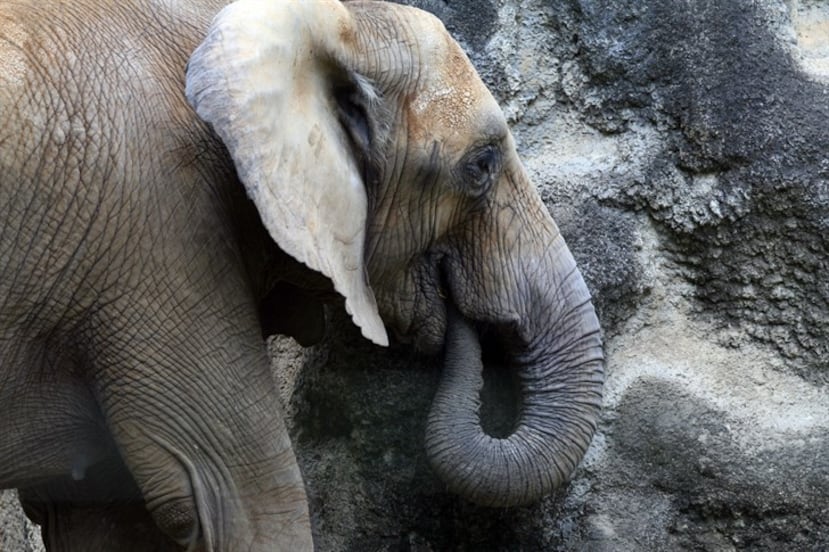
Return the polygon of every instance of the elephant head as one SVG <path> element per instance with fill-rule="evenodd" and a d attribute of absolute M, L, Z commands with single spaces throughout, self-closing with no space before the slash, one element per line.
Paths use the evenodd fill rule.
<path fill-rule="evenodd" d="M 284 251 L 330 279 L 365 337 L 382 346 L 388 343 L 386 327 L 398 338 L 432 354 L 445 349 L 445 371 L 429 417 L 425 446 L 432 465 L 453 490 L 486 505 L 513 505 L 535 501 L 566 480 L 580 461 L 596 427 L 603 377 L 600 331 L 587 288 L 562 237 L 523 168 L 502 112 L 463 52 L 436 18 L 413 8 L 378 2 L 240 0 L 221 11 L 188 64 L 186 95 L 200 117 L 211 124 L 228 149 L 239 176 L 272 238 Z M 481 336 L 497 336 L 521 388 L 520 410 L 511 435 L 499 439 L 485 433 L 480 420 Z"/>

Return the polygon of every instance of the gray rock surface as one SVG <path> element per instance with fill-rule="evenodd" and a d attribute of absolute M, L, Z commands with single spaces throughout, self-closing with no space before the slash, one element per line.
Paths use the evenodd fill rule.
<path fill-rule="evenodd" d="M 271 343 L 298 454 L 308 488 L 319 550 L 828 550 L 829 542 L 829 278 L 829 4 L 823 0 L 561 0 L 411 0 L 439 15 L 464 46 L 510 118 L 523 160 L 570 245 L 593 292 L 605 332 L 608 362 L 604 413 L 597 436 L 570 485 L 537 505 L 507 510 L 480 508 L 449 494 L 429 470 L 422 448 L 426 412 L 439 375 L 439 365 L 404 348 L 380 349 L 362 341 L 341 312 L 329 311 L 329 338 L 307 351 L 280 337 Z M 0 522 L 0 550 L 27 550 L 8 543 L 28 530 L 15 518 Z"/>
<path fill-rule="evenodd" d="M 25 517 L 20 509 L 16 491 L 0 491 L 0 552 L 42 552 L 43 546 L 40 537 L 40 530 Z"/>

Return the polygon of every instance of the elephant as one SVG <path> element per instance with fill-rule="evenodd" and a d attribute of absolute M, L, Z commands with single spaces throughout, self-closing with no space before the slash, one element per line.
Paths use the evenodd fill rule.
<path fill-rule="evenodd" d="M 450 490 L 485 506 L 531 504 L 566 482 L 582 458 L 597 427 L 604 379 L 601 332 L 588 290 L 571 253 L 522 165 L 504 115 L 469 60 L 438 19 L 413 7 L 373 1 L 285 0 L 78 1 L 4 0 L 0 2 L 0 419 L 0 488 L 17 488 L 26 513 L 40 524 L 49 550 L 103 548 L 130 550 L 308 550 L 314 547 L 305 485 L 291 444 L 262 335 L 285 332 L 307 345 L 321 337 L 325 304 L 344 309 L 365 338 L 382 347 L 393 341 L 427 354 L 445 356 L 443 375 L 426 424 L 425 447 L 432 468 Z M 520 407 L 509 436 L 494 437 L 483 430 L 479 417 L 483 342 L 495 345 L 519 383 Z"/>

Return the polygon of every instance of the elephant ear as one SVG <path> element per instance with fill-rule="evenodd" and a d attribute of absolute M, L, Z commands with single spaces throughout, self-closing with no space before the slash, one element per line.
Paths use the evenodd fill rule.
<path fill-rule="evenodd" d="M 331 279 L 336 290 L 345 297 L 346 308 L 365 337 L 382 346 L 389 343 L 368 279 L 364 259 L 367 198 L 355 149 L 339 119 L 333 92 L 343 80 L 356 77 L 348 70 L 349 46 L 354 44 L 354 23 L 348 10 L 337 0 L 240 0 L 224 8 L 215 18 L 203 42 L 192 55 L 187 67 L 186 96 L 198 115 L 212 126 L 230 153 L 239 176 L 271 236 L 285 252 Z M 364 79 L 358 79 L 361 86 L 368 86 Z"/>

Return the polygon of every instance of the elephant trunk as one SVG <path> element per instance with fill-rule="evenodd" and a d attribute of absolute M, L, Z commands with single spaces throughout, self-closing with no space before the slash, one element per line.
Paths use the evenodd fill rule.
<path fill-rule="evenodd" d="M 599 328 L 586 287 L 569 252 L 563 244 L 558 257 L 557 273 L 564 275 L 553 288 L 534 293 L 536 299 L 546 296 L 542 305 L 534 301 L 532 320 L 522 324 L 522 330 L 535 333 L 517 350 L 508 352 L 510 365 L 517 372 L 522 402 L 512 434 L 503 439 L 490 436 L 482 428 L 480 416 L 483 363 L 478 335 L 472 324 L 450 304 L 446 337 L 444 372 L 428 418 L 426 449 L 432 466 L 453 491 L 479 504 L 490 506 L 511 506 L 531 503 L 548 494 L 567 480 L 585 453 L 596 427 L 603 381 L 603 361 Z"/>

